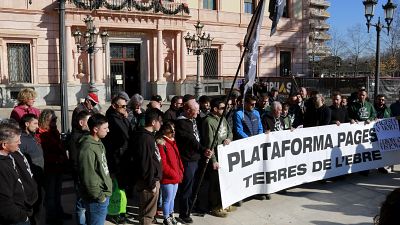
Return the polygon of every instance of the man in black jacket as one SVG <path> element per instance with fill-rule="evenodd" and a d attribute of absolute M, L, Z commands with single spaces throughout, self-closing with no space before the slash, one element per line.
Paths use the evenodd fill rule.
<path fill-rule="evenodd" d="M 280 102 L 276 101 L 273 101 L 271 107 L 271 111 L 266 113 L 262 118 L 262 122 L 263 128 L 265 132 L 274 131 L 279 131 L 284 130 L 284 122 L 281 116 L 282 112 L 282 105 Z"/>
<path fill-rule="evenodd" d="M 69 160 L 72 167 L 72 173 L 74 181 L 74 184 L 77 196 L 75 206 L 76 212 L 76 220 L 78 225 L 82 225 L 86 224 L 86 220 L 84 203 L 79 193 L 79 176 L 78 178 L 79 168 L 78 164 L 79 148 L 80 144 L 79 140 L 84 136 L 90 134 L 88 124 L 88 120 L 90 116 L 89 112 L 85 111 L 82 111 L 77 114 L 76 119 L 73 123 L 73 127 L 70 140 L 69 151 Z"/>
<path fill-rule="evenodd" d="M 0 186 L 0 224 L 5 224 L 10 225 L 14 224 L 23 225 L 29 225 L 29 217 L 32 213 L 32 201 L 34 200 L 25 189 L 35 190 L 37 186 L 33 187 L 29 186 L 23 179 L 21 172 L 26 173 L 19 170 L 19 164 L 11 154 L 18 152 L 20 141 L 20 130 L 18 126 L 7 121 L 2 121 L 0 124 L 0 175 L 1 179 Z M 36 197 L 37 199 L 37 192 Z"/>
<path fill-rule="evenodd" d="M 128 119 L 127 105 L 127 101 L 124 96 L 119 94 L 112 99 L 111 105 L 106 112 L 106 116 L 108 121 L 109 127 L 109 132 L 103 140 L 106 150 L 107 160 L 111 175 L 112 178 L 117 178 L 119 187 L 127 190 L 128 194 L 131 192 L 131 187 L 127 185 L 127 174 L 122 172 L 128 172 L 123 170 L 121 163 L 123 155 L 127 150 L 129 144 L 129 140 L 132 136 L 132 125 Z M 110 221 L 122 222 L 126 221 L 126 214 L 120 214 L 122 215 L 112 216 L 108 217 Z"/>
<path fill-rule="evenodd" d="M 183 97 L 181 96 L 174 96 L 171 100 L 171 104 L 169 109 L 164 113 L 164 122 L 169 120 L 175 122 L 180 113 L 183 106 Z"/>
<path fill-rule="evenodd" d="M 329 107 L 331 111 L 331 119 L 330 123 L 340 125 L 340 123 L 345 123 L 350 122 L 350 119 L 348 113 L 347 108 L 343 107 L 341 103 L 342 99 L 342 97 L 340 93 L 336 92 L 332 94 L 332 105 Z"/>
<path fill-rule="evenodd" d="M 20 121 L 20 127 L 22 130 L 21 137 L 20 152 L 24 154 L 27 159 L 29 163 L 30 169 L 33 175 L 34 180 L 36 181 L 37 187 L 38 200 L 34 203 L 33 208 L 33 214 L 30 218 L 31 225 L 38 225 L 43 224 L 43 216 L 44 190 L 44 162 L 43 151 L 40 144 L 34 136 L 35 133 L 38 128 L 38 118 L 33 114 L 25 114 Z M 17 155 L 15 158 L 23 159 Z"/>
<path fill-rule="evenodd" d="M 107 151 L 107 161 L 109 165 L 110 173 L 114 176 L 119 173 L 120 163 L 122 156 L 128 148 L 129 139 L 132 135 L 132 131 L 131 124 L 127 118 L 128 114 L 127 109 L 127 101 L 121 96 L 118 95 L 112 99 L 111 105 L 106 112 L 106 116 L 109 124 L 109 132 L 103 140 L 105 146 Z"/>
<path fill-rule="evenodd" d="M 162 177 L 161 157 L 154 138 L 154 133 L 159 130 L 162 124 L 162 112 L 157 109 L 151 109 L 145 113 L 145 127 L 138 130 L 133 139 L 133 141 L 135 148 L 133 154 L 133 168 L 136 173 L 136 186 L 139 193 L 139 221 L 141 225 L 151 225 L 156 212 L 157 208 L 157 201 L 159 194 L 161 175 Z"/>
<path fill-rule="evenodd" d="M 203 153 L 207 158 L 211 158 L 212 152 L 210 149 L 206 148 L 200 144 L 200 135 L 196 121 L 196 118 L 199 113 L 199 106 L 195 99 L 192 99 L 185 102 L 182 115 L 176 120 L 176 140 L 184 168 L 183 180 L 179 187 L 180 193 L 180 219 L 187 223 L 192 223 L 193 221 L 189 214 L 190 207 L 195 174 L 198 167 L 198 161 Z"/>

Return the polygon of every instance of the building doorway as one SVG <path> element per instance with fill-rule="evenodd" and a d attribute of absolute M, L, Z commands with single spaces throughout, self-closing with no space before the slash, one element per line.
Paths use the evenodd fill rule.
<path fill-rule="evenodd" d="M 110 75 L 111 95 L 113 96 L 120 91 L 125 91 L 130 97 L 137 93 L 141 93 L 141 89 L 140 56 L 140 44 L 132 44 L 128 43 L 126 44 L 114 43 L 110 43 Z"/>

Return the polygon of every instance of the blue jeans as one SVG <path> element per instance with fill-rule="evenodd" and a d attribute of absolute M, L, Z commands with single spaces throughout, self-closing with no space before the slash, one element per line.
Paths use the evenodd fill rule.
<path fill-rule="evenodd" d="M 106 197 L 106 201 L 102 203 L 98 202 L 92 201 L 89 202 L 85 201 L 86 215 L 86 223 L 89 225 L 104 225 L 108 210 L 109 201 L 109 197 Z"/>
<path fill-rule="evenodd" d="M 76 220 L 78 225 L 86 225 L 86 220 L 85 213 L 86 211 L 84 201 L 78 195 L 77 198 L 75 206 L 76 216 Z"/>
<path fill-rule="evenodd" d="M 78 225 L 86 225 L 86 221 L 85 212 L 86 212 L 85 205 L 83 200 L 80 196 L 79 191 L 79 184 L 77 180 L 75 180 L 74 185 L 76 193 L 75 213 L 75 218 Z"/>
<path fill-rule="evenodd" d="M 161 187 L 163 199 L 162 198 L 163 205 L 163 215 L 164 219 L 168 218 L 174 211 L 174 202 L 176 194 L 178 188 L 178 184 L 162 184 Z"/>

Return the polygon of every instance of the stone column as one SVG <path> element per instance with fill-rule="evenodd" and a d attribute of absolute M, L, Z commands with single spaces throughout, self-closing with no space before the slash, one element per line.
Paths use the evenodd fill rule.
<path fill-rule="evenodd" d="M 181 44 L 181 53 L 180 63 L 181 77 L 181 81 L 184 81 L 186 78 L 186 50 L 187 52 L 185 41 L 181 38 L 185 36 L 185 31 L 182 31 L 181 34 L 180 42 Z"/>
<path fill-rule="evenodd" d="M 103 69 L 103 59 L 104 57 L 103 50 L 99 48 L 103 47 L 102 46 L 101 38 L 100 35 L 97 36 L 96 49 L 98 49 L 94 56 L 95 56 L 94 62 L 95 70 L 95 79 L 96 83 L 103 83 L 104 78 Z"/>
<path fill-rule="evenodd" d="M 65 42 L 66 46 L 66 71 L 67 83 L 69 83 L 73 81 L 74 77 L 74 58 L 73 49 L 72 51 L 73 45 L 72 47 L 73 42 L 71 30 L 71 26 L 66 26 L 66 38 Z"/>
<path fill-rule="evenodd" d="M 157 82 L 165 82 L 164 75 L 163 77 L 164 72 L 164 68 L 163 51 L 163 37 L 162 30 L 158 29 L 160 30 L 157 30 L 157 67 Z"/>
<path fill-rule="evenodd" d="M 175 39 L 175 43 L 176 49 L 175 51 L 176 55 L 174 56 L 175 58 L 176 65 L 175 70 L 176 76 L 174 81 L 177 82 L 179 82 L 181 79 L 181 64 L 180 59 L 182 54 L 181 53 L 181 45 L 182 39 L 181 32 L 178 32 Z"/>

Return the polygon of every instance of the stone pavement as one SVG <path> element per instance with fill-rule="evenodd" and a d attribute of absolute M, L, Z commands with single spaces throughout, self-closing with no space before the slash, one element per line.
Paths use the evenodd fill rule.
<path fill-rule="evenodd" d="M 298 225 L 367 225 L 372 224 L 373 217 L 379 213 L 379 209 L 387 194 L 396 188 L 400 187 L 400 165 L 395 165 L 395 173 L 385 174 L 379 174 L 374 169 L 367 178 L 356 174 L 347 175 L 346 179 L 332 182 L 315 182 L 301 185 L 288 190 L 286 194 L 272 194 L 272 199 L 263 201 L 257 200 L 250 200 L 244 203 L 242 207 L 238 207 L 238 210 L 229 214 L 228 218 L 218 218 L 207 214 L 203 217 L 192 216 L 195 225 L 289 225 L 293 224 Z M 74 193 L 63 194 L 63 204 L 66 212 L 73 213 Z M 63 225 L 74 225 L 74 221 L 66 221 Z M 72 186 L 72 182 L 65 182 L 65 186 Z M 159 218 L 157 222 L 162 223 L 162 219 Z M 113 225 L 109 221 L 105 225 Z"/>

